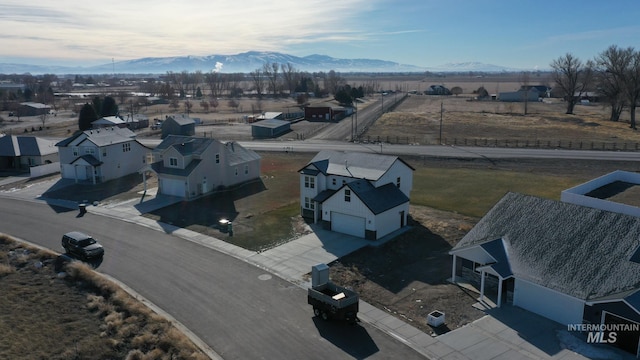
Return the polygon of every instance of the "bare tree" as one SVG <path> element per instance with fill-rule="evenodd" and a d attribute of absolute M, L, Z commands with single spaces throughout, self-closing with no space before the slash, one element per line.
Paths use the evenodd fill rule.
<path fill-rule="evenodd" d="M 339 90 L 340 86 L 344 84 L 344 79 L 341 78 L 339 74 L 337 74 L 334 70 L 330 70 L 325 80 L 325 88 L 329 93 L 334 94 Z"/>
<path fill-rule="evenodd" d="M 278 81 L 279 63 L 265 63 L 262 69 L 263 75 L 267 78 L 268 84 L 268 90 L 274 97 L 277 95 L 278 85 Z"/>
<path fill-rule="evenodd" d="M 262 98 L 264 89 L 264 79 L 263 74 L 261 69 L 257 69 L 252 72 L 250 72 L 250 76 L 252 80 L 254 88 L 255 89 L 257 93 L 259 98 Z"/>
<path fill-rule="evenodd" d="M 187 114 L 188 117 L 192 109 L 193 105 L 193 103 L 189 100 L 185 100 L 183 106 L 184 104 L 184 108 Z"/>
<path fill-rule="evenodd" d="M 294 66 L 290 62 L 285 64 L 281 64 L 281 69 L 284 82 L 285 86 L 288 91 L 290 96 L 294 91 L 297 80 L 296 76 L 298 72 L 296 70 Z"/>
<path fill-rule="evenodd" d="M 200 103 L 200 105 L 207 114 L 209 112 L 209 108 L 210 106 L 209 102 L 202 100 Z"/>
<path fill-rule="evenodd" d="M 214 113 L 219 105 L 219 103 L 217 99 L 213 99 L 209 101 L 209 105 L 214 109 Z"/>
<path fill-rule="evenodd" d="M 593 77 L 593 64 L 590 60 L 584 65 L 581 60 L 568 53 L 556 59 L 551 64 L 553 71 L 552 76 L 567 104 L 566 114 L 573 114 L 574 108 L 578 100 L 591 84 Z"/>
<path fill-rule="evenodd" d="M 604 97 L 611 108 L 610 121 L 618 121 L 626 103 L 625 82 L 625 73 L 629 67 L 633 52 L 631 48 L 625 49 L 618 48 L 617 46 L 613 45 L 598 55 L 595 60 L 596 65 L 596 69 L 595 73 L 599 91 Z"/>
<path fill-rule="evenodd" d="M 237 112 L 238 111 L 238 107 L 240 106 L 239 102 L 234 99 L 230 99 L 228 102 L 228 106 L 232 108 Z"/>
<path fill-rule="evenodd" d="M 628 69 L 625 73 L 626 82 L 625 80 L 625 91 L 626 92 L 630 115 L 630 127 L 635 130 L 637 130 L 636 125 L 636 117 L 635 119 L 636 108 L 640 99 L 640 52 L 633 50 Z"/>

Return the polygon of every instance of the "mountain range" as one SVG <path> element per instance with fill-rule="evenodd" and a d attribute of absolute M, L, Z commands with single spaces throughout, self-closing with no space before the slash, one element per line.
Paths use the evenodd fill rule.
<path fill-rule="evenodd" d="M 337 72 L 372 72 L 376 73 L 423 72 L 427 71 L 436 72 L 512 72 L 521 70 L 476 62 L 452 63 L 429 68 L 375 59 L 341 59 L 317 54 L 301 57 L 275 52 L 264 52 L 251 51 L 232 55 L 187 56 L 167 57 L 153 57 L 114 62 L 96 66 L 82 67 L 47 65 L 36 65 L 9 63 L 0 63 L 0 74 L 20 74 L 24 73 L 39 74 L 162 74 L 169 72 L 179 72 L 186 71 L 190 72 L 201 71 L 205 73 L 216 71 L 224 73 L 248 73 L 262 68 L 265 63 L 291 64 L 296 70 L 310 72 L 328 71 L 333 70 Z"/>

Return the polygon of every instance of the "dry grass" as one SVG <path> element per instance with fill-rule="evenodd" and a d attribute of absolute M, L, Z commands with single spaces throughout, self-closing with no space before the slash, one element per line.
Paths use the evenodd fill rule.
<path fill-rule="evenodd" d="M 604 143 L 607 149 L 611 149 L 615 143 L 618 149 L 623 149 L 626 142 L 628 150 L 635 149 L 638 143 L 637 133 L 629 128 L 628 114 L 623 114 L 621 121 L 613 122 L 608 120 L 608 110 L 599 105 L 577 106 L 574 115 L 565 114 L 565 104 L 557 100 L 547 103 L 534 102 L 528 104 L 527 115 L 523 115 L 523 104 L 492 101 L 472 101 L 464 97 L 449 97 L 415 96 L 409 97 L 392 112 L 384 114 L 364 135 L 363 140 L 398 142 L 397 138 L 410 143 L 425 144 L 437 144 L 440 136 L 442 115 L 442 140 L 448 144 L 487 146 L 494 146 L 497 141 L 500 146 L 537 147 L 561 147 L 566 148 L 601 149 Z M 441 103 L 444 110 L 441 115 Z"/>
<path fill-rule="evenodd" d="M 208 359 L 184 334 L 175 329 L 170 322 L 154 313 L 111 282 L 102 277 L 87 265 L 79 262 L 68 263 L 65 268 L 67 275 L 63 277 L 54 271 L 56 253 L 31 248 L 3 235 L 0 239 L 0 310 L 0 358 L 17 359 L 106 359 L 114 358 L 145 359 Z"/>

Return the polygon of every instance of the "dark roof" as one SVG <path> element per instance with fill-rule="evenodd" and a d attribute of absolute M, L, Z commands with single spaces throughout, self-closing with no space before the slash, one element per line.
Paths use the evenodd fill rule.
<path fill-rule="evenodd" d="M 81 159 L 85 161 L 89 164 L 93 166 L 98 166 L 102 164 L 102 162 L 92 155 L 87 154 L 79 157 L 72 161 L 71 164 L 72 164 Z"/>
<path fill-rule="evenodd" d="M 226 142 L 225 145 L 225 149 L 229 166 L 244 164 L 251 161 L 258 160 L 261 158 L 255 151 L 246 148 L 242 146 L 236 142 Z"/>
<path fill-rule="evenodd" d="M 179 152 L 183 155 L 196 154 L 201 154 L 209 146 L 216 140 L 211 138 L 202 138 L 179 135 L 170 134 L 154 149 L 159 150 L 165 150 L 171 147 L 175 148 Z"/>
<path fill-rule="evenodd" d="M 501 238 L 481 244 L 480 246 L 492 256 L 495 260 L 497 261 L 489 266 L 503 278 L 507 278 L 513 275 L 510 266 L 508 259 L 507 252 L 505 244 Z"/>
<path fill-rule="evenodd" d="M 371 153 L 349 152 L 344 152 L 329 150 L 323 150 L 316 155 L 305 167 L 313 166 L 325 175 L 335 175 L 375 181 L 382 177 L 396 161 L 400 161 L 412 170 L 414 170 L 412 167 L 397 156 L 385 155 Z"/>
<path fill-rule="evenodd" d="M 8 135 L 0 137 L 0 156 L 7 156 L 11 157 L 16 156 L 40 156 L 59 152 L 54 142 L 33 136 L 21 136 Z"/>
<path fill-rule="evenodd" d="M 184 169 L 180 168 L 169 167 L 165 167 L 163 162 L 161 161 L 151 164 L 151 167 L 153 171 L 159 174 L 163 174 L 186 177 L 200 164 L 202 160 L 198 159 L 193 159 Z"/>
<path fill-rule="evenodd" d="M 379 214 L 392 208 L 403 204 L 409 202 L 409 198 L 395 185 L 393 183 L 389 183 L 380 187 L 376 188 L 368 181 L 364 179 L 360 179 L 346 184 L 345 186 L 352 190 L 355 195 L 370 209 L 373 214 Z"/>
<path fill-rule="evenodd" d="M 184 156 L 193 154 L 200 155 L 211 145 L 216 142 L 221 143 L 217 140 L 212 138 L 206 138 L 177 135 L 167 135 L 167 137 L 154 149 L 163 151 L 171 147 L 175 148 L 180 154 Z M 241 164 L 262 158 L 255 151 L 245 148 L 236 142 L 226 142 L 224 148 L 226 153 L 228 164 L 231 166 Z"/>
<path fill-rule="evenodd" d="M 312 200 L 321 203 L 323 202 L 337 192 L 337 190 L 333 190 L 329 189 L 328 190 L 324 190 L 317 194 Z"/>
<path fill-rule="evenodd" d="M 496 254 L 496 248 L 488 243 L 502 238 L 510 267 L 514 276 L 584 300 L 593 300 L 618 294 L 622 298 L 640 287 L 640 264 L 630 261 L 640 245 L 640 218 L 578 205 L 509 192 L 467 233 L 451 252 L 479 245 Z"/>
<path fill-rule="evenodd" d="M 164 121 L 171 119 L 181 126 L 186 125 L 191 125 L 191 124 L 195 125 L 195 120 L 192 118 L 188 117 L 184 115 L 174 115 L 170 116 L 167 116 L 166 120 Z"/>

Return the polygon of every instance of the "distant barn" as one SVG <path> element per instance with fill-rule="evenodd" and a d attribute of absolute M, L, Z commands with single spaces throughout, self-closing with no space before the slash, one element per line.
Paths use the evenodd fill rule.
<path fill-rule="evenodd" d="M 253 138 L 275 138 L 291 131 L 290 122 L 288 121 L 276 119 L 269 119 L 256 122 L 251 125 Z"/>

